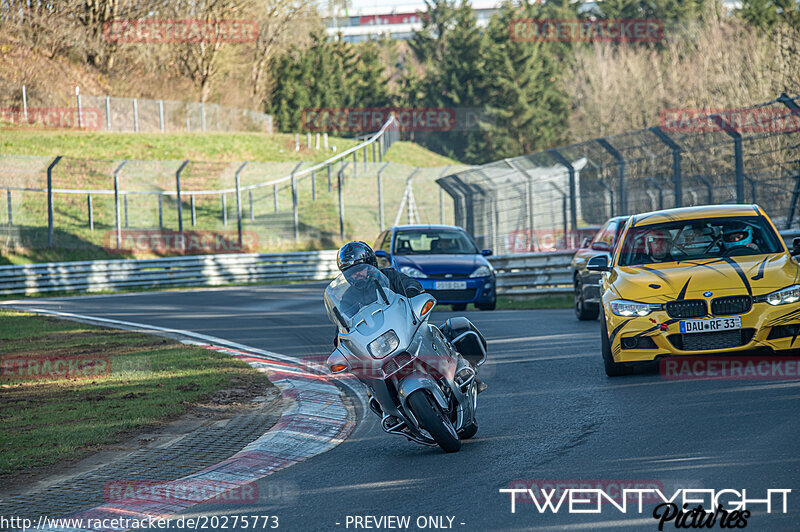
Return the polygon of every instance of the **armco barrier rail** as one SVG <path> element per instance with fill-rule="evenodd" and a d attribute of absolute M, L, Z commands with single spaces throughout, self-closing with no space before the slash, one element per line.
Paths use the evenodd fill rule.
<path fill-rule="evenodd" d="M 272 254 L 225 254 L 137 260 L 109 260 L 51 263 L 11 266 L 0 266 L 0 295 L 28 295 L 51 292 L 86 292 L 109 291 L 133 288 L 160 288 L 186 286 L 212 286 L 226 284 L 289 280 L 331 280 L 337 272 L 334 250 L 325 251 Z M 497 268 L 500 295 L 525 295 L 570 292 L 571 279 L 568 268 L 572 252 L 556 253 L 533 253 L 492 257 L 491 262 Z"/>
<path fill-rule="evenodd" d="M 0 266 L 0 295 L 16 295 L 55 292 L 86 292 L 109 291 L 131 288 L 157 288 L 187 286 L 209 286 L 270 281 L 322 280 L 332 279 L 337 273 L 335 249 L 323 251 L 270 254 L 220 254 L 137 260 L 107 260 Z M 497 273 L 498 295 L 516 297 L 572 293 L 572 273 L 570 265 L 574 250 L 556 252 L 538 252 L 493 256 L 490 260 Z M 800 232 L 790 230 L 780 232 L 788 246 Z"/>

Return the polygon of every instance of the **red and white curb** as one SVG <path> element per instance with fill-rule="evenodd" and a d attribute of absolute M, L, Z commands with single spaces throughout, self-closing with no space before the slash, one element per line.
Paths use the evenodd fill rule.
<path fill-rule="evenodd" d="M 194 474 L 177 480 L 154 483 L 146 482 L 146 495 L 137 494 L 134 486 L 128 499 L 123 480 L 119 499 L 100 506 L 70 514 L 62 519 L 109 523 L 122 519 L 145 521 L 149 518 L 166 518 L 209 500 L 224 501 L 226 493 L 245 490 L 254 482 L 284 468 L 331 449 L 346 439 L 356 425 L 355 417 L 343 400 L 341 390 L 331 381 L 335 378 L 292 358 L 192 332 L 35 308 L 18 308 L 25 311 L 47 314 L 90 323 L 163 335 L 189 338 L 191 343 L 224 352 L 246 362 L 258 370 L 266 373 L 290 404 L 272 428 L 228 459 Z M 121 530 L 125 528 L 59 528 L 45 528 L 69 532 L 96 530 Z M 363 394 L 357 389 L 359 399 L 363 401 Z M 170 494 L 166 497 L 152 496 L 155 494 Z"/>

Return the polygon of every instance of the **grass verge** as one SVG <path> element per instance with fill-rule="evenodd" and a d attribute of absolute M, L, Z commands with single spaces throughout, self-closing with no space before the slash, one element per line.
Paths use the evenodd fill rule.
<path fill-rule="evenodd" d="M 175 341 L 139 333 L 101 328 L 73 322 L 12 311 L 0 311 L 0 341 L 3 347 L 0 363 L 0 441 L 0 479 L 28 469 L 79 458 L 109 444 L 121 441 L 134 432 L 175 418 L 200 401 L 215 401 L 215 392 L 230 388 L 244 389 L 255 395 L 262 393 L 270 384 L 267 379 L 243 362 L 212 350 L 184 345 Z"/>
<path fill-rule="evenodd" d="M 497 303 L 497 309 L 545 309 L 568 308 L 572 308 L 573 304 L 573 295 L 542 295 L 524 299 L 519 299 L 504 297 L 499 297 Z"/>

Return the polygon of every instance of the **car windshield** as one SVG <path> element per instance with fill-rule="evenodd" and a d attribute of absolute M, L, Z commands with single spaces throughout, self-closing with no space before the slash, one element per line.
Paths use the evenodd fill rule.
<path fill-rule="evenodd" d="M 730 217 L 714 219 L 687 220 L 634 227 L 628 230 L 620 254 L 618 265 L 623 266 L 748 255 L 776 253 L 783 251 L 779 238 L 763 217 Z"/>
<path fill-rule="evenodd" d="M 464 232 L 453 230 L 408 230 L 395 233 L 394 253 L 400 255 L 425 254 L 477 254 L 478 250 L 469 237 Z"/>
<path fill-rule="evenodd" d="M 377 303 L 385 303 L 384 296 L 390 292 L 390 284 L 385 275 L 373 266 L 366 264 L 358 264 L 347 269 L 333 280 L 325 290 L 324 300 L 329 319 L 334 323 L 345 328 L 349 328 L 353 325 L 355 317 L 365 308 Z"/>

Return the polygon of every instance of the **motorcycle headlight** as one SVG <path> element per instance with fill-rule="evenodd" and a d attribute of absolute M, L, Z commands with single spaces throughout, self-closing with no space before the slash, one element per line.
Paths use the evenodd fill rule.
<path fill-rule="evenodd" d="M 491 275 L 491 271 L 489 267 L 484 265 L 479 267 L 469 276 L 470 278 L 487 277 Z"/>
<path fill-rule="evenodd" d="M 376 358 L 383 358 L 398 348 L 399 344 L 399 338 L 393 330 L 389 330 L 368 344 L 368 349 L 371 355 Z"/>
<path fill-rule="evenodd" d="M 800 285 L 795 285 L 767 294 L 765 297 L 766 302 L 773 306 L 797 302 L 800 300 Z"/>
<path fill-rule="evenodd" d="M 661 305 L 656 305 L 624 300 L 615 300 L 610 303 L 612 312 L 616 315 L 625 317 L 638 316 L 645 316 L 654 310 L 659 310 Z"/>
<path fill-rule="evenodd" d="M 418 269 L 410 266 L 403 266 L 400 268 L 400 272 L 410 277 L 417 278 L 427 278 L 427 275 Z"/>

